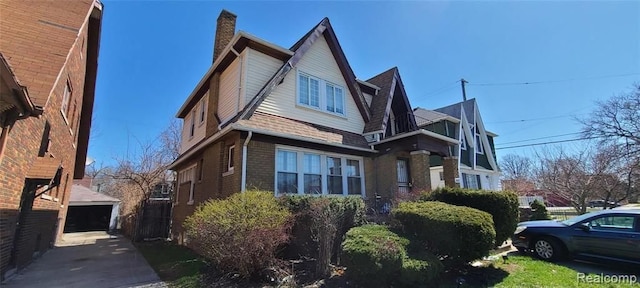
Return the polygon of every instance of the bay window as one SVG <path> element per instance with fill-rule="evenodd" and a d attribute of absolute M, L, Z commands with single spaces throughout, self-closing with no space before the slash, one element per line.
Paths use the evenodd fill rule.
<path fill-rule="evenodd" d="M 275 177 L 276 189 L 276 194 L 307 194 L 318 195 L 322 194 L 337 195 L 363 195 L 364 179 L 362 176 L 364 171 L 362 158 L 348 155 L 340 155 L 318 151 L 289 147 L 278 147 L 276 150 L 276 173 Z"/>

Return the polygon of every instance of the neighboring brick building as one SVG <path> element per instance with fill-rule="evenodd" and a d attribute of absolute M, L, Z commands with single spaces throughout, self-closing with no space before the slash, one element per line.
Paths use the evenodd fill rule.
<path fill-rule="evenodd" d="M 8 275 L 30 263 L 32 259 L 48 249 L 60 238 L 64 224 L 73 179 L 80 179 L 84 174 L 84 164 L 87 152 L 93 106 L 102 16 L 102 4 L 97 1 L 25 1 L 3 0 L 0 4 L 0 72 L 0 125 L 0 278 L 4 279 Z"/>
<path fill-rule="evenodd" d="M 197 204 L 212 198 L 221 198 L 252 188 L 273 191 L 277 194 L 359 195 L 367 199 L 388 198 L 411 191 L 430 190 L 429 155 L 439 155 L 447 159 L 444 171 L 449 186 L 454 186 L 458 173 L 456 157 L 451 157 L 449 147 L 458 143 L 456 139 L 418 128 L 398 70 L 394 67 L 365 81 L 356 79 L 329 21 L 326 17 L 289 49 L 277 45 L 243 32 L 235 32 L 236 15 L 222 10 L 217 23 L 212 65 L 175 116 L 184 120 L 180 156 L 169 168 L 178 172 L 177 193 L 175 197 L 172 234 L 180 242 L 185 242 L 182 224 L 185 218 L 192 214 Z"/>

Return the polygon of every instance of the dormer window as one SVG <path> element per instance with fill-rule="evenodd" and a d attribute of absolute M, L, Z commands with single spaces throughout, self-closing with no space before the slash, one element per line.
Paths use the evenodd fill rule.
<path fill-rule="evenodd" d="M 326 87 L 327 111 L 339 114 L 344 114 L 344 96 L 343 90 L 341 87 L 334 85 L 330 83 L 326 83 Z"/>
<path fill-rule="evenodd" d="M 480 134 L 476 132 L 475 137 L 475 149 L 477 154 L 484 154 L 483 147 L 481 141 Z"/>

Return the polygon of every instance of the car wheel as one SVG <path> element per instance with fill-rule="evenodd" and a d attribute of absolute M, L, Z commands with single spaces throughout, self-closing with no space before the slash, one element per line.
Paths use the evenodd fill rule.
<path fill-rule="evenodd" d="M 548 238 L 539 238 L 534 243 L 533 251 L 536 256 L 537 257 L 543 260 L 550 261 L 556 261 L 561 259 L 564 253 L 562 246 L 558 244 L 555 240 Z"/>

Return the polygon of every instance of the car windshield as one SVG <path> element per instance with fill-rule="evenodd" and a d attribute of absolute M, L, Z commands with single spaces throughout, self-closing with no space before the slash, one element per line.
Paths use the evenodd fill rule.
<path fill-rule="evenodd" d="M 593 212 L 591 213 L 587 213 L 573 218 L 560 222 L 562 223 L 569 226 L 582 221 L 595 215 L 595 213 Z"/>

